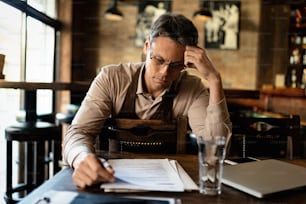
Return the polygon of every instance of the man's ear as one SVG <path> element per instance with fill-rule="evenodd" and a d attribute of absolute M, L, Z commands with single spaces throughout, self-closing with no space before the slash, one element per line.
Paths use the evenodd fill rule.
<path fill-rule="evenodd" d="M 150 48 L 150 40 L 149 35 L 146 39 L 145 44 L 144 42 L 143 53 L 146 55 L 147 54 Z"/>

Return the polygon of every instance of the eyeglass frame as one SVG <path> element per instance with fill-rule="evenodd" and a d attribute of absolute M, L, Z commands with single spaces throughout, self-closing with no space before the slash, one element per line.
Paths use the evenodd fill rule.
<path fill-rule="evenodd" d="M 167 63 L 166 60 L 159 56 L 153 55 L 152 51 L 151 50 L 150 48 L 150 60 L 153 60 L 156 66 L 165 67 L 163 66 L 168 66 L 169 71 L 171 72 L 175 72 L 184 70 L 186 67 L 184 63 L 180 62 L 173 62 Z"/>
<path fill-rule="evenodd" d="M 174 62 L 166 63 L 166 60 L 163 58 L 159 56 L 153 55 L 152 49 L 152 45 L 153 41 L 154 38 L 150 35 L 149 39 L 149 46 L 150 60 L 154 59 L 153 60 L 157 66 L 163 67 L 167 65 L 170 72 L 174 72 L 179 71 L 179 72 L 185 69 L 186 67 L 187 66 L 183 63 L 185 62 Z M 157 59 L 160 58 L 162 59 Z"/>

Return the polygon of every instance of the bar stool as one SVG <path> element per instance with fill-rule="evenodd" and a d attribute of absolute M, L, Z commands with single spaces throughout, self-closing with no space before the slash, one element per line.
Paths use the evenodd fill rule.
<path fill-rule="evenodd" d="M 74 104 L 71 104 L 67 105 L 67 113 L 56 113 L 56 117 L 55 117 L 57 122 L 61 124 L 63 124 L 70 125 L 76 114 L 80 106 L 81 105 Z"/>
<path fill-rule="evenodd" d="M 61 133 L 61 127 L 62 126 L 47 122 L 21 122 L 5 128 L 5 135 L 7 146 L 7 178 L 6 191 L 4 197 L 7 203 L 15 203 L 23 199 L 12 195 L 18 192 L 27 194 L 48 179 L 50 175 L 48 175 L 50 162 L 53 162 L 53 175 L 60 170 L 59 161 L 61 158 L 61 142 L 62 138 Z M 12 182 L 13 147 L 12 145 L 13 141 L 18 142 L 23 142 L 25 146 L 24 154 L 25 158 L 24 167 L 25 171 L 24 176 L 24 183 L 17 184 L 14 188 Z"/>
<path fill-rule="evenodd" d="M 71 113 L 66 114 L 62 113 L 57 113 L 56 116 L 56 120 L 57 120 L 59 124 L 65 124 L 69 125 L 71 124 L 73 119 L 75 116 L 75 114 L 69 114 Z"/>

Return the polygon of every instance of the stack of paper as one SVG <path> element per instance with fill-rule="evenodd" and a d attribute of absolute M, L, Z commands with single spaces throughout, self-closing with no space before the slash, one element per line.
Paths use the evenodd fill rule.
<path fill-rule="evenodd" d="M 114 183 L 103 183 L 101 186 L 105 192 L 116 191 L 161 191 L 180 192 L 194 190 L 198 190 L 198 186 L 194 182 L 179 164 L 176 160 L 162 159 L 115 159 L 108 161 L 115 171 L 115 175 L 116 179 Z"/>

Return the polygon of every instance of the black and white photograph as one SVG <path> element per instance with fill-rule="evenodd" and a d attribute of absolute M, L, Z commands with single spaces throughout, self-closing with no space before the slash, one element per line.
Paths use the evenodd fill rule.
<path fill-rule="evenodd" d="M 240 9 L 240 1 L 204 1 L 204 6 L 208 8 L 212 13 L 212 18 L 206 21 L 204 28 L 205 30 L 205 39 L 204 46 L 205 48 L 226 49 L 238 49 L 239 41 L 239 31 Z"/>
<path fill-rule="evenodd" d="M 171 12 L 171 0 L 167 0 L 161 1 L 152 0 L 150 1 L 139 1 L 138 14 L 137 16 L 136 31 L 135 43 L 136 47 L 143 47 L 144 41 L 145 43 L 146 37 L 149 35 L 149 31 L 152 24 L 159 16 L 167 12 Z"/>

